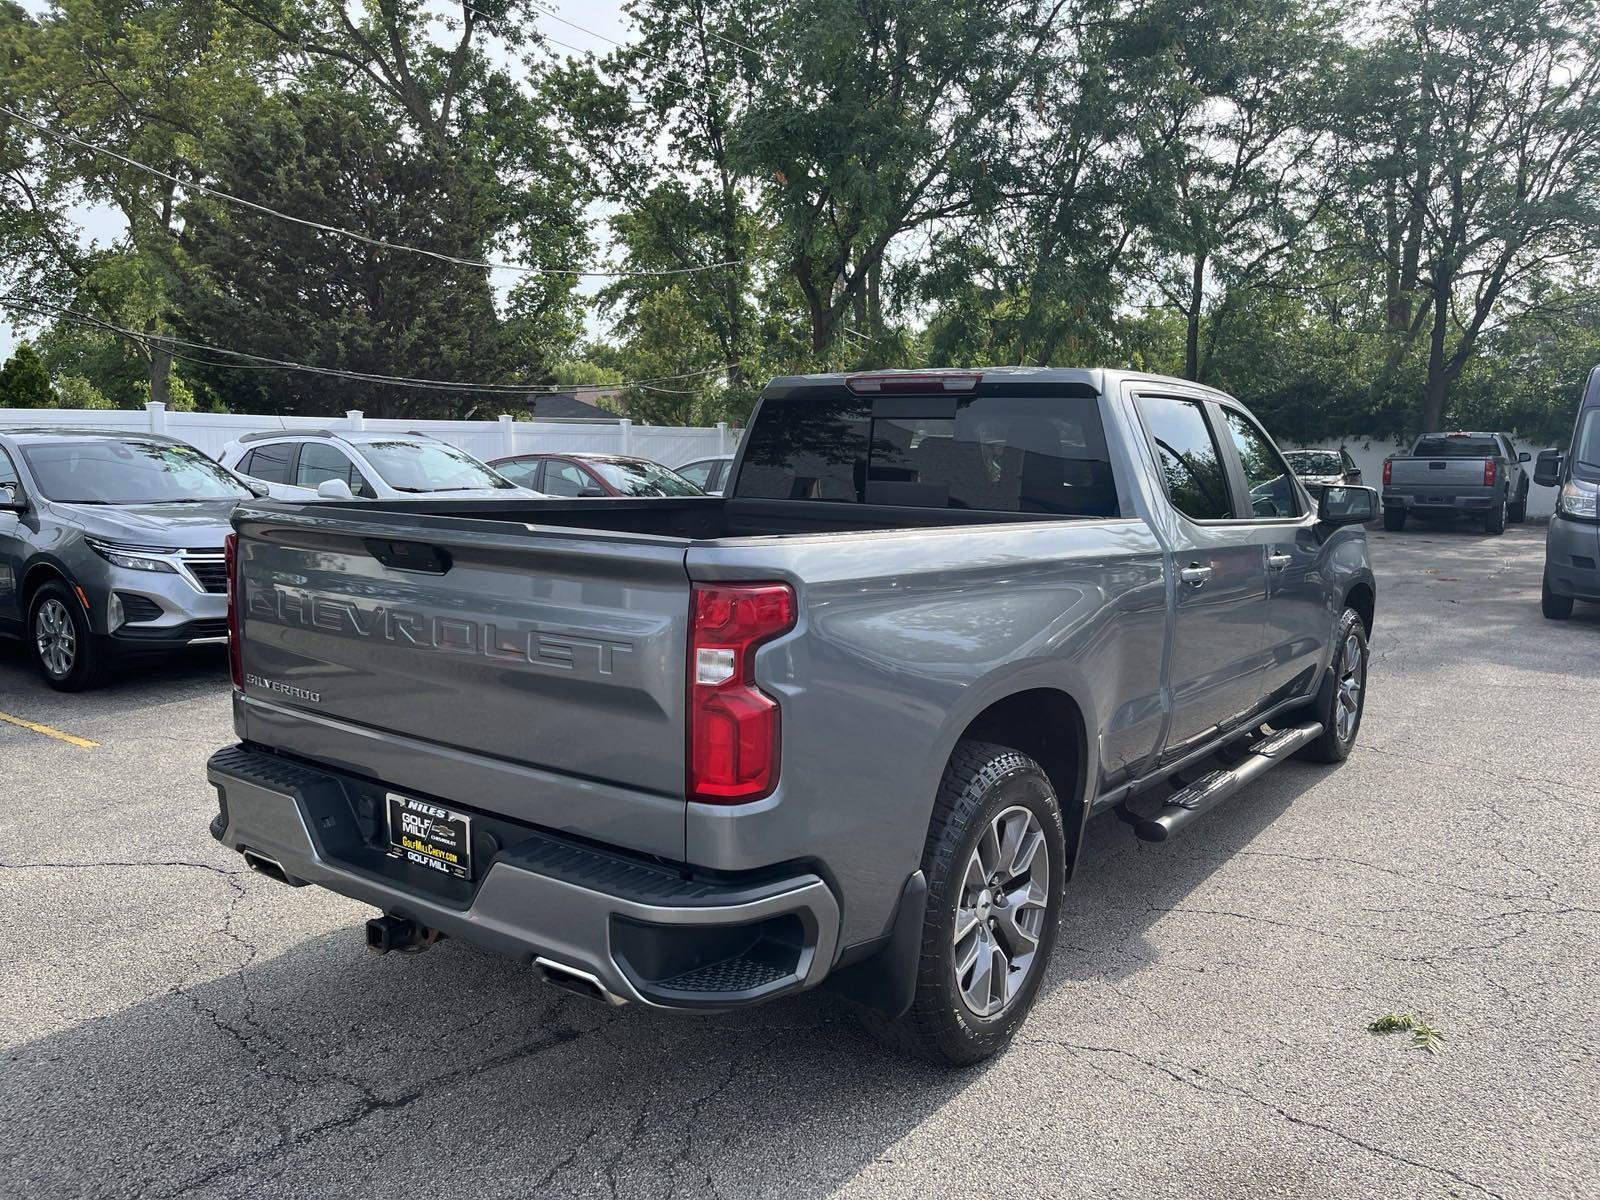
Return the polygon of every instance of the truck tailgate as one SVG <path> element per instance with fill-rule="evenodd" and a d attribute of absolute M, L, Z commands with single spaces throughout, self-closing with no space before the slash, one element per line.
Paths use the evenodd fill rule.
<path fill-rule="evenodd" d="M 415 772 L 419 758 L 438 757 L 425 779 L 455 781 L 448 798 L 567 830 L 585 831 L 581 782 L 594 794 L 625 790 L 672 802 L 681 828 L 684 787 L 684 708 L 689 588 L 682 541 L 672 538 L 548 528 L 512 522 L 309 507 L 297 512 L 247 509 L 237 518 L 245 712 L 259 711 L 271 747 L 312 758 L 334 758 L 383 780 L 385 745 L 405 764 L 390 781 L 426 789 Z M 369 750 L 346 749 L 365 738 Z"/>
<path fill-rule="evenodd" d="M 1484 458 L 1449 457 L 1429 458 L 1404 457 L 1392 459 L 1390 486 L 1426 491 L 1438 491 L 1442 494 L 1451 493 L 1460 488 L 1480 488 L 1484 486 Z"/>

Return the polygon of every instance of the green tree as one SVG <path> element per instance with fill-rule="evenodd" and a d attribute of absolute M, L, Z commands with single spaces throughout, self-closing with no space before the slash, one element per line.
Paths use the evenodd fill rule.
<path fill-rule="evenodd" d="M 63 409 L 105 410 L 114 407 L 109 399 L 84 376 L 73 374 L 57 376 L 54 382 L 56 405 Z"/>
<path fill-rule="evenodd" d="M 1383 37 L 1371 47 L 1345 101 L 1345 184 L 1360 236 L 1385 283 L 1383 324 L 1389 344 L 1381 386 L 1386 386 L 1410 353 L 1420 349 L 1424 362 L 1419 420 L 1425 429 L 1442 426 L 1451 393 L 1485 334 L 1511 318 L 1543 290 L 1590 262 L 1600 244 L 1600 203 L 1592 182 L 1600 170 L 1600 60 L 1592 51 L 1600 10 L 1592 0 L 1409 0 L 1387 8 Z"/>
<path fill-rule="evenodd" d="M 28 342 L 20 343 L 11 356 L 0 369 L 0 408 L 49 408 L 55 406 L 55 399 L 47 369 L 37 353 Z"/>
<path fill-rule="evenodd" d="M 333 240 L 317 229 L 200 197 L 186 205 L 184 245 L 187 269 L 172 291 L 177 323 L 188 340 L 330 371 L 475 382 L 509 382 L 524 373 L 496 311 L 488 272 L 376 246 Z M 407 137 L 393 112 L 358 92 L 317 89 L 275 103 L 213 152 L 218 186 L 282 212 L 459 257 L 472 257 L 491 236 L 497 181 L 485 178 L 485 164 L 437 154 Z M 235 410 L 328 413 L 359 407 L 377 416 L 463 415 L 479 402 L 472 393 L 407 387 L 324 374 L 264 369 L 261 364 L 198 352 L 186 368 Z"/>

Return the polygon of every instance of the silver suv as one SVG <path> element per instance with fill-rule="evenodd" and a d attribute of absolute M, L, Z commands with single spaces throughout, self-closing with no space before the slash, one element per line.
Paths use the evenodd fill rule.
<path fill-rule="evenodd" d="M 220 459 L 226 467 L 267 486 L 273 498 L 298 501 L 355 498 L 391 500 L 422 494 L 449 493 L 452 498 L 516 499 L 539 494 L 520 487 L 461 449 L 424 434 L 356 431 L 301 430 L 250 434 L 224 447 Z"/>
<path fill-rule="evenodd" d="M 41 428 L 0 430 L 0 634 L 22 637 L 48 685 L 63 691 L 83 690 L 101 683 L 116 662 L 168 653 L 190 645 L 227 643 L 227 575 L 223 545 L 233 507 L 254 494 L 248 486 L 195 448 L 173 439 L 152 435 Z"/>

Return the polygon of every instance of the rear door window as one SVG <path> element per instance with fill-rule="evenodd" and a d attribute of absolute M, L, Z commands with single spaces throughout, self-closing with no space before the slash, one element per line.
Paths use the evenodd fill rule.
<path fill-rule="evenodd" d="M 1165 397 L 1141 397 L 1138 401 L 1139 411 L 1156 453 L 1168 496 L 1174 507 L 1193 520 L 1220 520 L 1234 517 L 1229 480 L 1220 452 L 1203 407 L 1199 402 Z"/>
<path fill-rule="evenodd" d="M 930 396 L 907 395 L 875 398 L 851 396 L 767 400 L 751 428 L 737 491 L 741 498 L 825 501 L 911 507 L 1111 517 L 1119 512 L 1115 483 L 1094 397 Z"/>
<path fill-rule="evenodd" d="M 570 461 L 558 460 L 547 460 L 543 481 L 543 491 L 549 495 L 565 497 L 577 497 L 586 489 L 599 490 L 582 469 Z"/>
<path fill-rule="evenodd" d="M 280 443 L 256 448 L 246 455 L 240 466 L 241 473 L 268 483 L 288 484 L 289 480 L 289 469 L 295 447 L 293 443 Z"/>

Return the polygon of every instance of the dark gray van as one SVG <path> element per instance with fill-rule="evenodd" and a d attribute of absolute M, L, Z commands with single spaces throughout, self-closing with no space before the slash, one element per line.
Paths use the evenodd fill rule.
<path fill-rule="evenodd" d="M 1539 455 L 1535 477 L 1537 484 L 1559 487 L 1556 510 L 1548 529 L 1542 591 L 1542 612 L 1551 620 L 1570 617 L 1576 599 L 1600 604 L 1600 366 L 1589 374 L 1567 453 L 1546 450 Z"/>

